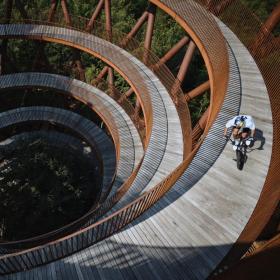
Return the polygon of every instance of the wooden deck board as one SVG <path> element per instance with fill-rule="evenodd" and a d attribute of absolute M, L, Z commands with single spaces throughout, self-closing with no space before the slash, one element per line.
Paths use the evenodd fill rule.
<path fill-rule="evenodd" d="M 239 88 L 242 93 L 241 113 L 251 114 L 258 120 L 260 110 L 256 109 L 265 106 L 265 114 L 261 116 L 262 122 L 257 122 L 257 127 L 268 134 L 268 139 L 264 147 L 266 155 L 261 151 L 252 152 L 243 172 L 236 169 L 235 163 L 232 159 L 231 145 L 227 145 L 219 157 L 211 157 L 210 161 L 201 162 L 201 154 L 197 154 L 189 168 L 166 196 L 137 220 L 120 232 L 86 249 L 91 254 L 90 258 L 96 258 L 95 268 L 99 271 L 101 278 L 106 279 L 114 274 L 114 265 L 120 260 L 125 260 L 130 265 L 121 267 L 123 276 L 126 270 L 132 270 L 137 279 L 170 279 L 174 273 L 175 277 L 183 276 L 182 279 L 205 279 L 230 249 L 246 224 L 256 204 L 265 179 L 262 175 L 267 173 L 270 157 L 272 128 L 269 101 L 260 78 L 253 75 L 245 75 L 249 64 L 251 69 L 258 73 L 256 66 L 244 48 L 225 26 L 220 25 L 233 51 L 231 63 L 236 59 L 242 80 L 241 84 L 235 84 L 236 74 L 236 69 L 232 69 L 233 71 L 230 81 L 235 90 L 228 89 L 230 95 L 217 119 L 201 147 L 200 151 L 205 152 L 219 150 L 213 143 L 222 142 L 222 135 L 225 121 L 237 113 L 235 109 L 231 110 L 231 106 L 236 105 L 235 100 L 239 94 Z M 259 82 L 260 86 L 254 98 L 247 98 L 247 94 L 251 97 L 250 84 Z M 117 242 L 113 249 L 121 248 L 116 255 L 112 254 L 111 242 Z M 195 175 L 197 170 L 197 177 L 192 181 L 188 176 Z M 262 169 L 261 175 L 255 174 L 257 169 Z M 252 178 L 253 184 L 248 184 L 248 178 Z M 108 268 L 107 273 L 103 268 L 104 263 Z M 155 153 L 161 149 L 154 149 L 151 154 Z M 155 142 L 156 134 L 151 138 Z M 199 167 L 203 170 L 200 174 Z M 232 100 L 232 95 L 236 95 Z"/>
<path fill-rule="evenodd" d="M 0 77 L 0 88 L 4 89 L 13 87 L 29 85 L 36 86 L 43 86 L 60 90 L 65 91 L 66 94 L 72 94 L 75 96 L 93 104 L 96 111 L 104 113 L 104 110 L 111 114 L 116 123 L 120 140 L 120 157 L 117 174 L 118 181 L 113 185 L 112 190 L 113 194 L 117 190 L 121 183 L 125 181 L 140 161 L 143 155 L 143 147 L 138 133 L 132 122 L 125 112 L 117 103 L 104 93 L 92 86 L 86 84 L 80 81 L 59 75 L 44 73 L 17 73 Z M 102 151 L 105 157 L 110 148 L 107 148 L 108 143 L 102 139 L 102 134 L 95 134 L 95 139 L 102 143 L 103 140 Z M 85 123 L 85 127 L 89 125 L 89 123 Z M 102 101 L 102 107 L 99 105 Z M 107 165 L 108 168 L 113 165 Z"/>
<path fill-rule="evenodd" d="M 127 78 L 133 85 L 137 93 L 141 93 L 140 97 L 147 108 L 152 107 L 152 126 L 151 138 L 147 148 L 145 156 L 140 169 L 136 178 L 130 189 L 130 194 L 123 199 L 116 207 L 120 207 L 139 194 L 149 183 L 154 184 L 158 183 L 162 180 L 163 176 L 157 174 L 163 173 L 165 177 L 169 174 L 171 170 L 177 167 L 183 158 L 183 141 L 179 117 L 168 93 L 154 73 L 150 70 L 142 63 L 134 57 L 118 47 L 97 37 L 74 30 L 52 26 L 42 26 L 25 24 L 25 25 L 12 25 L 6 25 L 5 31 L 0 36 L 14 35 L 22 37 L 29 36 L 43 36 L 43 40 L 54 39 L 66 43 L 76 44 L 77 48 L 85 48 L 99 55 L 100 57 L 112 62 L 112 66 L 126 74 Z M 173 159 L 172 163 L 165 157 L 174 153 L 174 146 L 177 147 L 176 151 L 177 155 Z M 171 133 L 170 129 L 169 120 L 174 124 L 172 128 L 175 133 Z M 152 160 L 147 156 L 156 150 L 152 156 Z M 167 164 L 171 168 L 164 168 Z M 144 176 L 141 176 L 143 170 Z"/>

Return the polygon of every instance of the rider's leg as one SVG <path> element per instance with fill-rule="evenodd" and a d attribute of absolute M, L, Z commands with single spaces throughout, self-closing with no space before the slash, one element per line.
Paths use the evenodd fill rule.
<path fill-rule="evenodd" d="M 249 138 L 251 134 L 251 130 L 249 128 L 245 128 L 245 130 L 244 128 L 241 134 L 241 136 L 243 139 L 247 139 L 246 141 L 246 145 L 250 147 L 252 147 L 254 145 L 254 141 L 250 138 Z"/>

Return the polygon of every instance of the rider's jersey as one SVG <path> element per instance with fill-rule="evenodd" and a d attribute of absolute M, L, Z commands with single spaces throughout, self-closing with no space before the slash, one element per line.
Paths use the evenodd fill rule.
<path fill-rule="evenodd" d="M 255 125 L 254 121 L 252 117 L 248 115 L 239 115 L 229 120 L 226 124 L 226 128 L 230 128 L 231 127 L 236 126 L 237 121 L 241 119 L 244 123 L 243 128 L 248 128 L 252 130 L 255 130 Z"/>

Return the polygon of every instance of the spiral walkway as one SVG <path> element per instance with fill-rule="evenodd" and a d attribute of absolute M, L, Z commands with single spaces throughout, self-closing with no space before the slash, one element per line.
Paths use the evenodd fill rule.
<path fill-rule="evenodd" d="M 87 104 L 94 106 L 96 112 L 103 117 L 104 121 L 107 123 L 115 141 L 120 143 L 117 147 L 119 160 L 118 161 L 118 170 L 114 181 L 114 185 L 112 187 L 107 181 L 102 190 L 105 196 L 109 190 L 107 189 L 110 185 L 114 191 L 127 179 L 134 169 L 139 163 L 143 155 L 143 150 L 141 141 L 138 133 L 131 120 L 119 105 L 107 95 L 96 88 L 74 79 L 70 79 L 62 76 L 44 73 L 16 73 L 18 74 L 5 75 L 0 77 L 0 86 L 2 90 L 12 88 L 22 88 L 31 86 L 35 87 L 50 88 L 60 91 L 66 94 L 71 95 Z M 110 159 L 108 153 L 112 152 L 104 142 L 101 154 L 105 152 L 105 158 Z M 108 166 L 114 166 L 114 162 L 109 161 Z M 103 141 L 105 140 L 99 137 L 99 141 Z M 111 123 L 113 119 L 115 123 Z"/>
<path fill-rule="evenodd" d="M 91 34 L 57 24 L 47 25 L 39 21 L 0 24 L 0 38 L 5 39 L 11 38 L 59 43 L 83 51 L 100 59 L 124 77 L 135 93 L 142 109 L 145 126 L 145 137 L 140 136 L 136 119 L 131 118 L 120 104 L 100 90 L 83 82 L 60 75 L 45 73 L 19 73 L 0 76 L 0 92 L 10 88 L 49 88 L 82 101 L 98 114 L 107 127 L 112 139 L 93 123 L 78 115 L 60 108 L 41 106 L 23 107 L 0 113 L 0 129 L 14 124 L 37 120 L 54 122 L 70 128 L 87 140 L 87 144 L 95 150 L 103 167 L 102 195 L 98 205 L 79 220 L 55 232 L 26 240 L 0 243 L 0 269 L 1 279 L 121 279 L 216 279 L 223 279 L 223 272 L 231 269 L 259 236 L 273 214 L 280 197 L 278 168 L 279 164 L 279 117 L 278 72 L 269 70 L 271 61 L 255 56 L 247 49 L 247 45 L 231 29 L 227 16 L 217 18 L 198 3 L 204 1 L 150 0 L 151 4 L 173 17 L 192 39 L 190 45 L 196 46 L 204 60 L 208 72 L 211 95 L 210 104 L 204 128 L 199 138 L 194 137 L 197 126 L 191 132 L 191 123 L 186 103 L 174 98 L 174 87 L 168 87 L 161 75 L 144 58 L 142 62 L 127 51 L 108 41 Z M 237 170 L 232 147 L 221 138 L 226 121 L 239 113 L 253 115 L 257 125 L 256 142 L 248 154 L 248 158 L 243 171 Z M 280 62 L 272 60 L 279 71 Z M 182 112 L 179 106 L 186 106 Z"/>

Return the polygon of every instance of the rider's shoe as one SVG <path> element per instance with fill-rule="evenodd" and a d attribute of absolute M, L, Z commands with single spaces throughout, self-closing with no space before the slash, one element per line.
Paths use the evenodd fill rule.
<path fill-rule="evenodd" d="M 254 144 L 254 138 L 252 137 L 251 137 L 247 138 L 247 140 L 245 142 L 248 147 L 252 147 Z"/>

